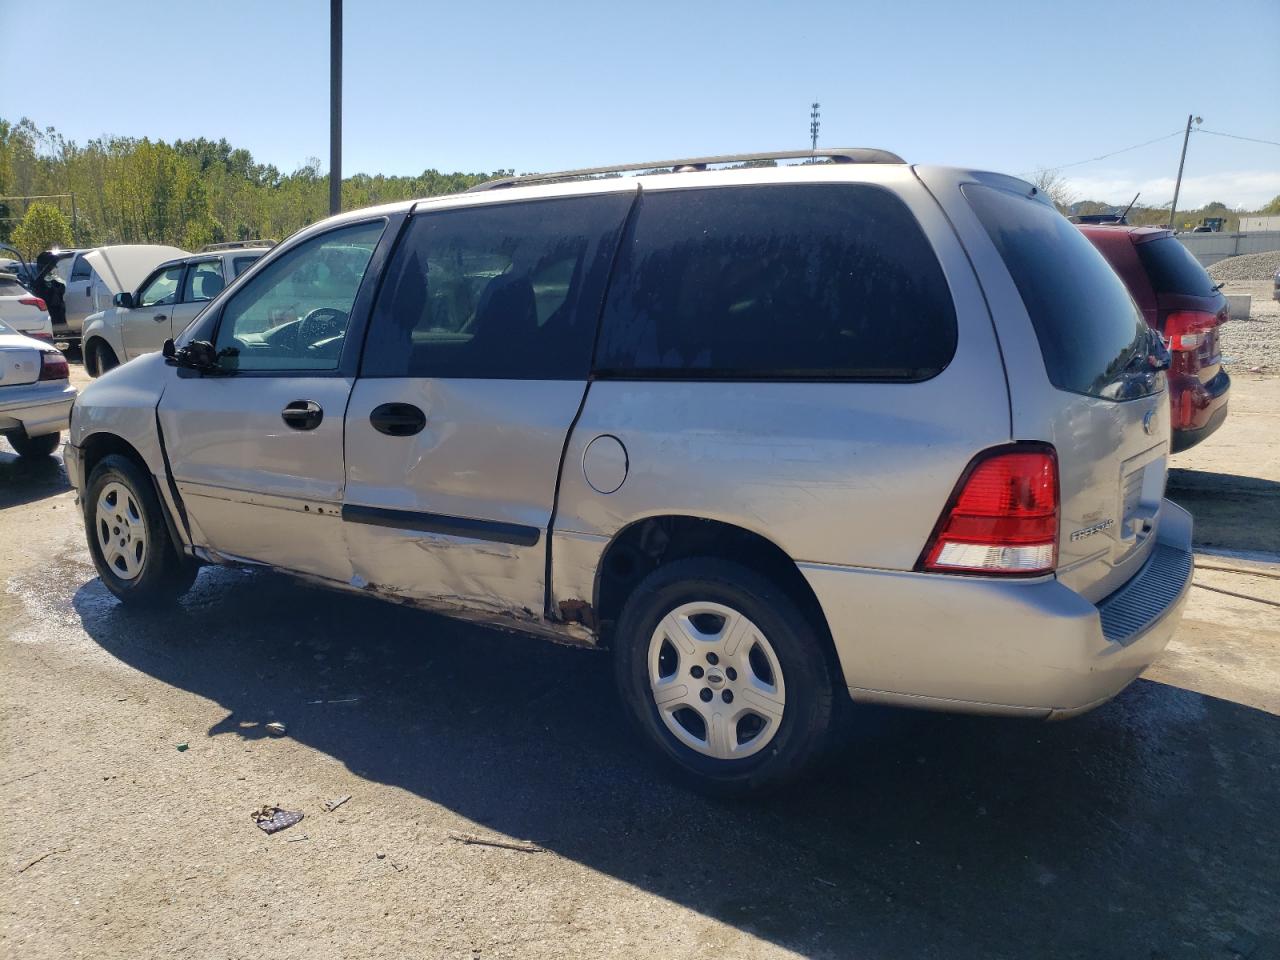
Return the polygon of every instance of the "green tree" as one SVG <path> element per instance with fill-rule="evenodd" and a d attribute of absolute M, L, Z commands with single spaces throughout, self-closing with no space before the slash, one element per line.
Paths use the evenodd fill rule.
<path fill-rule="evenodd" d="M 32 260 L 42 251 L 61 246 L 69 246 L 73 244 L 71 224 L 56 206 L 41 202 L 35 202 L 30 206 L 22 220 L 12 232 L 12 241 L 27 260 Z"/>
<path fill-rule="evenodd" d="M 1263 215 L 1280 215 L 1280 195 L 1276 195 L 1269 203 L 1264 206 L 1260 212 Z"/>

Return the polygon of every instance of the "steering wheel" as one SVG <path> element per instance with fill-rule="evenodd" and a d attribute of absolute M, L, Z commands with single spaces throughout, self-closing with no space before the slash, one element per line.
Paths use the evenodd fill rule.
<path fill-rule="evenodd" d="M 310 311 L 299 321 L 296 335 L 298 348 L 305 349 L 317 344 L 324 339 L 341 336 L 345 331 L 349 313 L 335 308 L 321 307 Z"/>

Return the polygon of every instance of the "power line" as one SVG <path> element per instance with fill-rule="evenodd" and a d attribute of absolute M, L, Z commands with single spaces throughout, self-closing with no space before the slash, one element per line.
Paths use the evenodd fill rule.
<path fill-rule="evenodd" d="M 1280 146 L 1280 142 L 1243 136 L 1217 131 L 1212 131 L 1201 128 L 1195 132 L 1203 133 L 1245 141 L 1276 146 Z"/>
<path fill-rule="evenodd" d="M 1087 159 L 1065 164 L 1053 166 L 1047 169 L 1060 170 L 1094 162 L 1105 159 L 1181 135 L 1185 132 L 1181 128 L 1170 133 L 1127 147 Z M 1025 176 L 1039 171 L 1028 171 L 1018 175 Z"/>

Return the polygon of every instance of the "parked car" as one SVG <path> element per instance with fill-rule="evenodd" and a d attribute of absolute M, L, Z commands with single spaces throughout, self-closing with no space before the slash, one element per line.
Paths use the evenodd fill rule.
<path fill-rule="evenodd" d="M 1229 318 L 1228 301 L 1203 267 L 1171 231 L 1159 227 L 1081 226 L 1080 230 L 1106 258 L 1125 283 L 1149 325 L 1161 335 L 1174 357 L 1168 374 L 1172 421 L 1172 451 L 1182 451 L 1202 441 L 1221 426 L 1227 415 L 1230 378 L 1222 362 L 1218 329 Z"/>
<path fill-rule="evenodd" d="M 65 357 L 52 344 L 23 335 L 4 322 L 0 322 L 0 433 L 21 457 L 40 457 L 54 454 L 61 442 L 60 432 L 66 429 L 76 392 L 69 382 L 69 368 Z"/>
<path fill-rule="evenodd" d="M 267 251 L 259 247 L 220 246 L 216 252 L 178 258 L 160 263 L 134 290 L 115 294 L 112 306 L 86 320 L 83 335 L 83 354 L 87 372 L 96 377 L 125 361 L 149 352 L 159 351 L 165 340 L 179 335 L 209 302 L 229 283 L 255 263 Z"/>
<path fill-rule="evenodd" d="M 22 284 L 16 274 L 0 272 L 0 319 L 16 332 L 52 343 L 52 324 L 44 301 L 31 293 Z"/>
<path fill-rule="evenodd" d="M 599 178 L 601 170 L 502 180 L 466 194 L 344 213 L 293 235 L 219 296 L 164 354 L 144 356 L 91 383 L 75 406 L 65 460 L 83 506 L 90 551 L 104 585 L 127 604 L 169 601 L 190 586 L 198 562 L 265 565 L 325 583 L 612 652 L 617 688 L 638 731 L 678 771 L 709 791 L 732 794 L 787 782 L 819 756 L 839 699 L 1034 718 L 1068 718 L 1115 696 L 1164 648 L 1179 618 L 1192 575 L 1190 515 L 1164 499 L 1170 408 L 1151 333 L 1115 271 L 1030 183 L 998 174 L 909 165 L 885 150 L 845 150 L 826 163 L 716 170 L 713 163 L 810 156 L 810 151 L 617 167 L 617 171 L 690 167 L 692 172 Z"/>
<path fill-rule="evenodd" d="M 53 251 L 58 258 L 56 270 L 65 283 L 66 324 L 54 324 L 55 337 L 61 342 L 79 344 L 84 324 L 89 316 L 110 306 L 116 293 L 135 290 L 142 279 L 159 263 L 177 257 L 186 256 L 187 252 L 172 246 L 157 244 L 123 244 L 86 249 Z"/>

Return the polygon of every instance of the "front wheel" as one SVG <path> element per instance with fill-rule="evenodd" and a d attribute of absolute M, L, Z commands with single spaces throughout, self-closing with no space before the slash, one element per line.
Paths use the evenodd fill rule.
<path fill-rule="evenodd" d="M 787 595 L 763 577 L 733 562 L 691 558 L 660 567 L 639 585 L 623 607 L 615 639 L 615 677 L 625 705 L 642 734 L 681 775 L 699 789 L 721 796 L 735 796 L 775 788 L 799 776 L 820 753 L 833 719 L 833 686 L 822 638 Z"/>
<path fill-rule="evenodd" d="M 93 346 L 92 353 L 91 374 L 96 377 L 100 376 L 119 365 L 119 361 L 113 349 L 106 343 L 98 341 Z"/>
<path fill-rule="evenodd" d="M 150 477 L 135 461 L 121 455 L 109 455 L 93 469 L 84 501 L 84 511 L 88 543 L 94 564 L 104 584 L 113 594 L 126 603 L 144 605 L 176 599 L 190 587 L 197 571 L 196 563 L 182 554 L 171 538 Z"/>
<path fill-rule="evenodd" d="M 46 434 L 30 438 L 24 430 L 20 428 L 7 434 L 7 439 L 19 457 L 32 459 L 52 456 L 58 449 L 61 443 L 61 437 L 59 433 Z"/>

